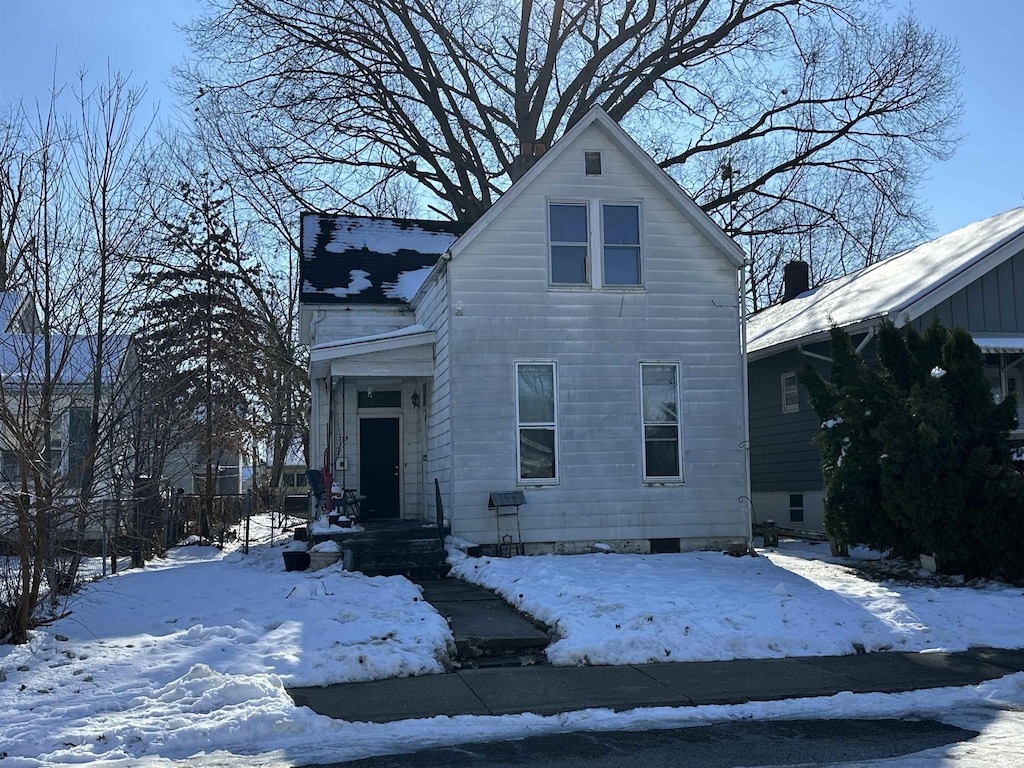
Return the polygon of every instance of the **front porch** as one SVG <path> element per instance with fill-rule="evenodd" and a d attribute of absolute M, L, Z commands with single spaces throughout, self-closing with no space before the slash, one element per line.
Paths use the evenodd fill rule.
<path fill-rule="evenodd" d="M 326 469 L 331 481 L 340 488 L 353 490 L 360 496 L 364 522 L 372 525 L 433 520 L 430 510 L 433 491 L 425 469 L 428 451 L 427 412 L 434 370 L 433 333 L 417 325 L 399 331 L 313 347 L 311 351 L 310 377 L 312 382 L 311 447 L 314 469 Z"/>

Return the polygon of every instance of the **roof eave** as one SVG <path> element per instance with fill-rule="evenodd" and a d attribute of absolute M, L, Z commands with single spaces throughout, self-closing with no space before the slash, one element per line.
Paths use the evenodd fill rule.
<path fill-rule="evenodd" d="M 772 345 L 747 352 L 748 361 L 754 361 L 764 359 L 791 350 L 795 350 L 800 347 L 829 341 L 831 336 L 831 329 L 826 329 L 813 332 L 794 339 L 789 339 Z M 842 327 L 848 334 L 852 335 L 865 332 L 879 325 L 886 318 L 891 316 L 887 313 L 883 313 Z"/>

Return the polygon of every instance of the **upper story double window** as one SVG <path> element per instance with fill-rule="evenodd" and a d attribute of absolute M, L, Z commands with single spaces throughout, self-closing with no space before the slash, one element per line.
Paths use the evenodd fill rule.
<path fill-rule="evenodd" d="M 635 203 L 585 202 L 550 202 L 548 208 L 550 259 L 549 279 L 552 286 L 581 287 L 637 288 L 642 286 L 641 264 L 640 205 Z"/>

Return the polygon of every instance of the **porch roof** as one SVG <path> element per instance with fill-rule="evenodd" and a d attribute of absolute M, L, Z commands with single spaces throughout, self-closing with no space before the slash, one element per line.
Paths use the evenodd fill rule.
<path fill-rule="evenodd" d="M 422 325 L 414 324 L 394 331 L 314 345 L 310 350 L 310 380 L 329 376 L 357 375 L 368 376 L 433 376 L 433 347 L 435 340 L 435 333 Z"/>
<path fill-rule="evenodd" d="M 984 353 L 1024 353 L 1024 335 L 1008 335 L 1004 336 L 996 335 L 972 335 L 973 340 Z"/>

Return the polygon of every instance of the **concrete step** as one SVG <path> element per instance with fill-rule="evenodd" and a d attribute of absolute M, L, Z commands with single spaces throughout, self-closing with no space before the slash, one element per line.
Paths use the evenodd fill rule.
<path fill-rule="evenodd" d="M 531 620 L 523 616 L 504 600 L 485 588 L 456 579 L 445 579 L 436 582 L 420 584 L 426 600 L 448 621 L 455 639 L 460 665 L 465 666 L 527 666 L 531 659 L 543 658 L 543 650 L 549 643 L 549 635 Z"/>
<path fill-rule="evenodd" d="M 414 521 L 401 521 L 394 523 L 365 523 L 365 530 L 347 534 L 347 538 L 354 541 L 369 540 L 395 540 L 429 538 L 440 540 L 437 525 L 433 523 Z M 445 526 L 444 531 L 445 536 L 450 534 L 450 526 Z"/>
<path fill-rule="evenodd" d="M 429 552 L 440 553 L 443 557 L 447 554 L 442 543 L 436 538 L 418 539 L 386 540 L 366 539 L 361 540 L 347 539 L 342 542 L 343 548 L 357 553 L 361 555 L 372 556 L 377 553 L 404 552 L 424 553 Z"/>
<path fill-rule="evenodd" d="M 413 579 L 420 578 L 431 580 L 444 577 L 450 570 L 450 566 L 446 561 L 446 552 L 441 548 L 423 548 L 403 547 L 404 542 L 392 542 L 388 550 L 374 549 L 368 551 L 346 547 L 343 551 L 343 564 L 346 570 L 358 571 L 370 576 L 383 575 L 405 575 Z"/>
<path fill-rule="evenodd" d="M 459 665 L 461 669 L 479 669 L 516 668 L 551 664 L 544 653 L 520 653 L 511 655 L 489 656 L 484 656 L 473 658 L 459 658 Z"/>
<path fill-rule="evenodd" d="M 366 576 L 403 576 L 416 582 L 445 579 L 452 568 L 449 564 L 443 562 L 430 565 L 407 563 L 377 566 L 372 565 L 357 569 Z"/>

